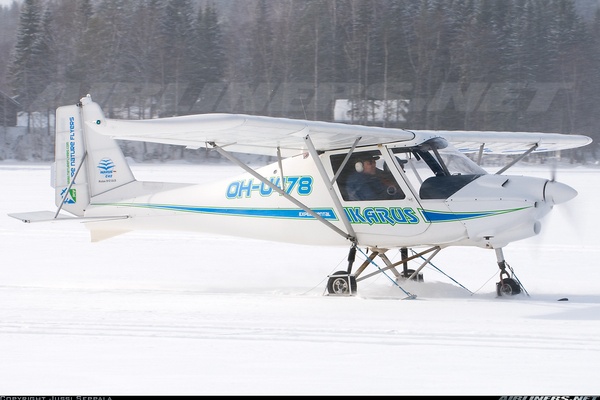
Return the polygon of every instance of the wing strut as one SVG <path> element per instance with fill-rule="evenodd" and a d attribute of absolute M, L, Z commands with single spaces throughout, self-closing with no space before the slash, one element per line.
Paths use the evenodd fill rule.
<path fill-rule="evenodd" d="M 316 213 L 311 209 L 284 191 L 269 180 L 265 178 L 241 161 L 229 153 L 213 142 L 208 142 L 209 145 L 221 155 L 233 162 L 268 186 L 288 200 L 299 207 L 318 220 L 345 238 L 353 241 L 355 240 L 354 235 L 352 235 L 343 231 Z M 345 218 L 345 212 L 340 215 L 340 216 L 343 221 Z"/>
<path fill-rule="evenodd" d="M 281 188 L 284 192 L 286 191 L 285 184 L 284 173 L 282 163 L 281 150 L 279 146 L 277 148 L 277 156 L 279 169 L 281 177 Z"/>
<path fill-rule="evenodd" d="M 481 166 L 482 159 L 483 153 L 485 147 L 485 143 L 482 143 L 480 146 L 478 154 L 477 163 L 477 165 Z"/>
<path fill-rule="evenodd" d="M 309 152 L 313 158 L 313 159 L 318 170 L 319 171 L 324 182 L 327 186 L 328 191 L 336 209 L 350 236 L 352 241 L 355 242 L 356 236 L 355 232 L 345 212 L 337 195 L 336 195 L 332 185 L 326 172 L 319 156 L 311 140 L 309 135 L 305 135 L 304 139 L 307 145 Z M 356 144 L 358 140 L 354 143 Z"/>
<path fill-rule="evenodd" d="M 499 175 L 517 163 L 536 149 L 540 145 L 536 142 L 531 148 L 526 151 L 517 158 L 507 165 L 495 173 Z"/>
<path fill-rule="evenodd" d="M 361 139 L 363 137 L 358 137 L 353 144 L 350 149 L 348 153 L 344 159 L 341 164 L 330 183 L 332 185 L 337 179 L 341 173 L 350 158 L 354 151 L 358 143 Z"/>

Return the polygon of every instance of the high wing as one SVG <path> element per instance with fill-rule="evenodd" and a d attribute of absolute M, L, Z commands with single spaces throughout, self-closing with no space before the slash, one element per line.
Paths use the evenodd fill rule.
<path fill-rule="evenodd" d="M 283 157 L 291 156 L 307 151 L 305 138 L 308 134 L 317 151 L 323 151 L 379 144 L 400 143 L 407 146 L 416 144 L 433 137 L 442 137 L 463 153 L 475 152 L 495 154 L 519 154 L 527 151 L 539 152 L 554 151 L 585 146 L 592 141 L 588 136 L 551 133 L 519 132 L 411 130 L 354 125 L 339 123 L 236 114 L 224 114 L 216 113 L 143 120 L 96 119 L 86 121 L 87 126 L 94 131 L 117 139 L 179 145 L 194 149 L 200 148 L 212 143 L 234 152 L 275 156 L 279 153 Z"/>
<path fill-rule="evenodd" d="M 455 147 L 459 151 L 465 153 L 470 153 L 481 152 L 485 154 L 502 154 L 507 155 L 523 153 L 532 149 L 533 146 L 538 145 L 532 152 L 544 152 L 564 150 L 572 148 L 582 147 L 592 142 L 591 138 L 581 135 L 570 135 L 554 133 L 524 132 L 480 131 L 448 131 L 420 130 L 412 132 L 430 135 L 434 135 L 443 137 Z"/>
<path fill-rule="evenodd" d="M 189 148 L 201 148 L 212 142 L 233 152 L 269 155 L 276 156 L 278 149 L 283 157 L 299 154 L 308 150 L 304 139 L 309 133 L 315 148 L 319 151 L 346 148 L 350 148 L 359 137 L 359 146 L 408 141 L 415 139 L 415 134 L 405 130 L 314 121 L 236 114 L 201 114 L 196 115 L 144 120 L 127 120 L 107 119 L 103 121 L 87 121 L 89 127 L 97 132 L 118 139 L 178 145 L 183 145 Z"/>

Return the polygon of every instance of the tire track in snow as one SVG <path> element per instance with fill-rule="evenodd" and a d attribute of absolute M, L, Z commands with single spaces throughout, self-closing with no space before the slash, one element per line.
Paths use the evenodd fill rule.
<path fill-rule="evenodd" d="M 529 349 L 550 349 L 554 351 L 582 350 L 600 352 L 600 338 L 580 335 L 569 337 L 550 335 L 543 336 L 535 335 L 499 333 L 491 336 L 488 332 L 417 332 L 393 330 L 373 330 L 293 327 L 229 325 L 173 324 L 166 325 L 158 324 L 112 323 L 84 322 L 75 323 L 71 322 L 5 321 L 0 322 L 0 335 L 47 335 L 148 338 L 165 339 L 174 338 L 179 339 L 202 340 L 206 339 L 264 341 L 291 341 L 328 343 L 332 342 L 353 344 L 364 343 L 397 346 L 446 346 L 485 347 Z M 556 348 L 556 342 L 561 342 L 561 348 Z"/>

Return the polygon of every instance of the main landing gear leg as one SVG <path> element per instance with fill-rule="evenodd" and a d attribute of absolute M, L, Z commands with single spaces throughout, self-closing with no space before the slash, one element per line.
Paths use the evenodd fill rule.
<path fill-rule="evenodd" d="M 516 295 L 521 293 L 521 287 L 520 283 L 516 280 L 512 278 L 506 269 L 508 266 L 504 258 L 502 248 L 497 248 L 499 249 L 495 249 L 497 258 L 497 262 L 500 269 L 500 281 L 496 283 L 497 293 L 498 296 L 505 296 Z"/>
<path fill-rule="evenodd" d="M 356 243 L 354 242 L 349 250 L 348 259 L 348 266 L 347 271 L 338 271 L 328 277 L 327 290 L 329 294 L 340 295 L 352 295 L 356 294 L 357 288 L 356 277 L 352 273 L 352 268 L 355 260 L 356 252 Z"/>

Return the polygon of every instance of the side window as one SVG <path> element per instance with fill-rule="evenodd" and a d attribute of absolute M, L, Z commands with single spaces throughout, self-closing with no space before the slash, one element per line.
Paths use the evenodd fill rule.
<path fill-rule="evenodd" d="M 405 196 L 392 174 L 387 164 L 380 157 L 378 153 L 374 152 L 356 152 L 349 160 L 340 174 L 337 181 L 340 191 L 344 200 L 351 201 L 386 200 L 403 199 Z M 346 155 L 333 155 L 331 159 L 333 170 L 337 171 L 341 165 Z"/>

